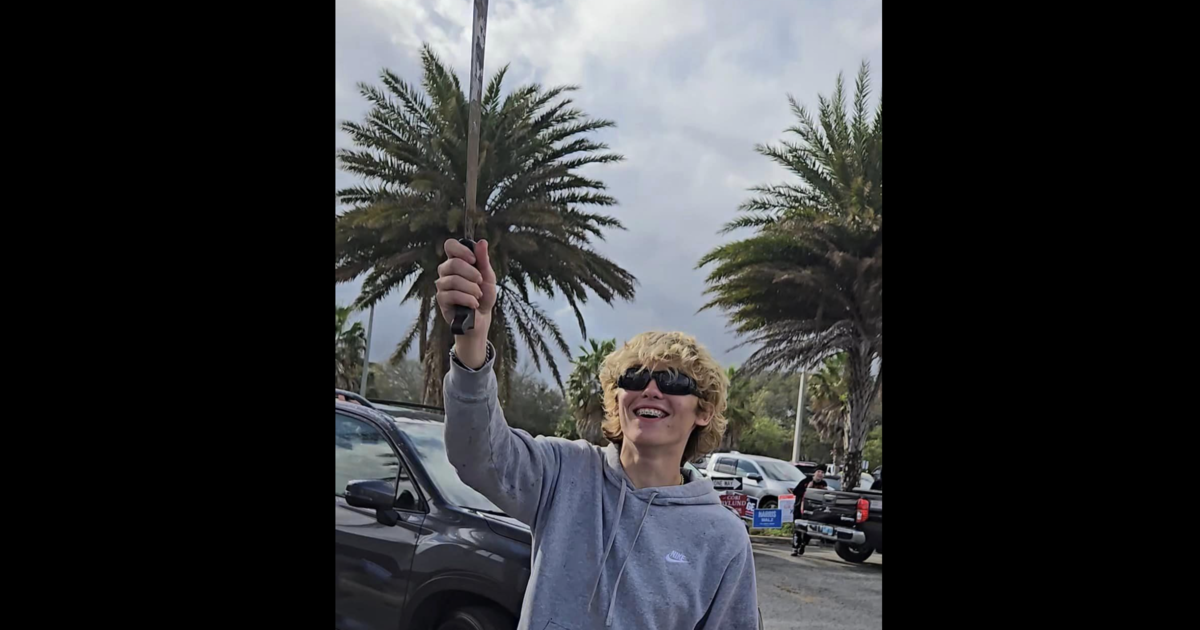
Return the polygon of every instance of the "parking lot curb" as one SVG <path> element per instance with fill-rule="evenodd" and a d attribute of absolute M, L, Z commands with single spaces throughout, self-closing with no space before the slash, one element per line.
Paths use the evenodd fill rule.
<path fill-rule="evenodd" d="M 782 546 L 791 546 L 791 537 L 785 537 L 763 536 L 757 535 L 750 535 L 751 540 L 755 543 L 770 544 Z"/>

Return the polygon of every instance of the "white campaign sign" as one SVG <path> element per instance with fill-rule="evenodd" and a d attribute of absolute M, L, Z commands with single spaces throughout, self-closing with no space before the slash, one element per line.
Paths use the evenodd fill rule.
<path fill-rule="evenodd" d="M 785 495 L 780 495 L 778 501 L 779 508 L 788 519 L 793 511 L 796 498 L 794 494 L 787 494 Z"/>

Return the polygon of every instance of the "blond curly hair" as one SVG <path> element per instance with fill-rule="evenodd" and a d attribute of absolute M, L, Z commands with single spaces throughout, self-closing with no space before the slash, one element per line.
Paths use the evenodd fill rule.
<path fill-rule="evenodd" d="M 727 424 L 725 413 L 727 401 L 728 378 L 711 354 L 692 336 L 679 332 L 646 332 L 633 337 L 623 346 L 606 357 L 600 372 L 605 415 L 601 430 L 608 440 L 620 446 L 623 438 L 619 414 L 617 381 L 629 368 L 640 366 L 682 372 L 696 381 L 699 392 L 699 411 L 710 416 L 709 425 L 696 427 L 688 439 L 681 464 L 699 455 L 713 452 L 719 445 Z"/>

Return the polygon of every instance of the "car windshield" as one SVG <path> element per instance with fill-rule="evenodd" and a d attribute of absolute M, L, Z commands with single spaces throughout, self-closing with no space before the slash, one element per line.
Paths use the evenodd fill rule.
<path fill-rule="evenodd" d="M 804 474 L 794 467 L 783 462 L 764 460 L 758 460 L 758 464 L 769 478 L 777 481 L 798 482 L 804 479 Z"/>
<path fill-rule="evenodd" d="M 502 514 L 501 510 L 482 495 L 462 482 L 446 455 L 444 436 L 444 425 L 440 423 L 405 423 L 400 428 L 409 439 L 425 471 L 445 500 L 458 506 L 477 510 Z"/>
<path fill-rule="evenodd" d="M 830 490 L 839 491 L 841 490 L 841 483 L 839 478 L 828 476 L 826 476 L 825 479 L 827 486 Z"/>

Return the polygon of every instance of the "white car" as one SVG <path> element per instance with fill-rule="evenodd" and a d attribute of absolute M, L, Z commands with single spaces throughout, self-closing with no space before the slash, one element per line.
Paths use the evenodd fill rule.
<path fill-rule="evenodd" d="M 726 453 L 714 453 L 708 461 L 708 478 L 741 477 L 744 493 L 758 500 L 758 507 L 762 509 L 775 509 L 778 505 L 778 496 L 788 494 L 804 478 L 804 474 L 795 467 L 783 460 L 762 456 L 730 452 Z"/>

